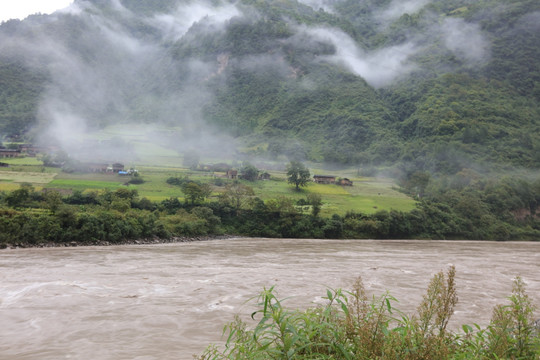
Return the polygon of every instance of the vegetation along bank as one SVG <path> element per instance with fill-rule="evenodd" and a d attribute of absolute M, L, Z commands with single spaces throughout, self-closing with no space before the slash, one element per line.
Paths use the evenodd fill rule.
<path fill-rule="evenodd" d="M 396 238 L 540 240 L 538 209 L 540 196 L 540 1 L 536 0 L 434 0 L 401 2 L 388 0 L 230 0 L 199 2 L 184 0 L 77 0 L 65 11 L 0 22 L 0 246 L 19 244 L 121 243 L 130 240 L 229 235 L 326 238 Z"/>
<path fill-rule="evenodd" d="M 366 207 L 364 212 L 339 209 L 369 196 L 350 195 L 364 186 L 354 178 L 354 185 L 318 184 L 311 180 L 308 169 L 301 163 L 290 162 L 286 172 L 274 172 L 270 179 L 229 179 L 216 174 L 201 176 L 199 172 L 177 172 L 177 177 L 153 176 L 151 170 L 147 175 L 159 188 L 178 194 L 156 202 L 139 195 L 139 191 L 152 194 L 144 185 L 151 181 L 143 180 L 142 184 L 126 185 L 118 183 L 119 175 L 111 175 L 109 184 L 117 184 L 116 188 L 103 187 L 104 182 L 95 181 L 102 188 L 87 188 L 83 190 L 48 188 L 46 184 L 39 187 L 26 183 L 16 186 L 14 190 L 0 192 L 0 246 L 43 246 L 47 244 L 73 245 L 80 244 L 120 244 L 132 241 L 164 241 L 168 239 L 231 235 L 261 237 L 307 238 L 454 239 L 517 240 L 536 240 L 540 238 L 540 222 L 536 214 L 540 182 L 529 182 L 509 178 L 472 181 L 462 174 L 440 180 L 430 179 L 427 174 L 416 173 L 400 181 L 401 186 L 375 196 L 382 208 L 390 196 L 403 196 L 411 210 L 380 209 L 376 206 Z M 89 174 L 66 174 L 71 177 L 70 188 L 77 188 L 78 182 L 87 187 L 93 183 Z M 297 182 L 302 172 L 307 172 L 306 181 Z M 241 167 L 239 177 L 253 165 L 248 165 Z"/>
<path fill-rule="evenodd" d="M 512 293 L 506 304 L 496 305 L 490 324 L 484 328 L 474 324 L 464 324 L 460 331 L 451 331 L 448 325 L 458 301 L 454 267 L 450 267 L 446 275 L 442 271 L 433 277 L 415 315 L 405 314 L 395 307 L 397 300 L 388 293 L 369 299 L 360 277 L 353 285 L 352 290 L 328 289 L 325 298 L 326 304 L 303 311 L 288 309 L 276 295 L 273 288 L 265 289 L 259 296 L 256 311 L 251 314 L 254 326 L 237 318 L 225 328 L 226 347 L 211 346 L 197 359 L 267 359 L 271 358 L 302 359 L 402 359 L 406 360 L 439 359 L 537 359 L 540 354 L 540 335 L 539 320 L 534 321 L 533 313 L 536 308 L 526 293 L 524 280 L 515 277 Z"/>

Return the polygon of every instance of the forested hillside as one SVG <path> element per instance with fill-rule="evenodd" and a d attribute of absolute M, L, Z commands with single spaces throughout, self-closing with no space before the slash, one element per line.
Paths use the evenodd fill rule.
<path fill-rule="evenodd" d="M 401 190 L 420 200 L 417 212 L 395 215 L 401 229 L 395 232 L 354 212 L 334 221 L 351 230 L 350 235 L 400 237 L 535 239 L 540 232 L 537 210 L 540 202 L 540 3 L 536 0 L 181 0 L 76 0 L 71 7 L 51 15 L 33 15 L 22 21 L 12 20 L 0 24 L 0 141 L 23 141 L 60 146 L 68 155 L 80 150 L 87 131 L 117 124 L 148 124 L 175 130 L 155 136 L 160 145 L 167 144 L 180 153 L 198 152 L 214 159 L 228 152 L 243 161 L 251 156 L 285 163 L 291 160 L 309 161 L 321 167 L 334 166 L 358 169 L 358 175 L 388 174 L 398 180 Z M 124 146 L 116 154 L 134 145 L 117 140 L 108 146 Z M 391 215 L 383 213 L 374 216 L 381 224 Z M 413 229 L 415 223 L 422 223 L 422 229 Z"/>
<path fill-rule="evenodd" d="M 387 165 L 405 162 L 433 172 L 455 173 L 465 167 L 464 162 L 482 164 L 500 163 L 537 169 L 540 163 L 540 3 L 531 0 L 509 1 L 436 0 L 396 1 L 353 0 L 303 1 L 135 1 L 79 0 L 66 11 L 47 16 L 35 15 L 23 21 L 13 20 L 0 25 L 1 48 L 0 65 L 0 135 L 56 135 L 58 128 L 97 127 L 116 122 L 156 122 L 182 126 L 189 132 L 217 128 L 270 156 L 283 155 L 302 159 L 347 164 Z"/>

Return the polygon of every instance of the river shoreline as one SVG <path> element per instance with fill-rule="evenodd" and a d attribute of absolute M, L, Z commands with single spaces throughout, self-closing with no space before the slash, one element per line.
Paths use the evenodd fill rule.
<path fill-rule="evenodd" d="M 17 249 L 47 248 L 82 247 L 105 246 L 143 245 L 152 245 L 195 242 L 229 239 L 248 238 L 254 238 L 249 236 L 237 235 L 209 235 L 205 236 L 178 237 L 166 238 L 160 238 L 156 237 L 131 240 L 125 240 L 117 242 L 101 241 L 90 241 L 80 242 L 76 241 L 68 242 L 52 242 L 32 244 L 28 243 L 14 243 L 0 244 L 0 251 L 4 250 Z M 513 243 L 533 243 L 538 241 L 530 240 L 515 240 L 511 241 L 491 240 L 475 240 L 453 239 L 413 239 L 415 240 L 426 241 L 449 242 L 493 242 L 504 243 L 508 242 Z M 369 239 L 332 239 L 335 240 L 372 240 L 399 241 L 414 240 L 412 239 Z M 321 240 L 331 240 L 329 239 L 318 239 Z"/>
<path fill-rule="evenodd" d="M 52 242 L 32 244 L 26 243 L 0 244 L 0 250 L 26 249 L 35 248 L 50 248 L 73 247 L 104 246 L 142 245 L 165 244 L 195 242 L 226 239 L 238 238 L 241 236 L 231 235 L 217 235 L 213 236 L 203 236 L 183 237 L 161 238 L 154 237 L 152 238 L 147 238 L 132 240 L 126 240 L 118 242 L 99 241 L 85 242 L 78 242 L 74 241 L 70 242 Z"/>
<path fill-rule="evenodd" d="M 391 302 L 391 307 L 411 316 L 416 313 L 432 277 L 452 265 L 456 267 L 456 281 L 459 301 L 448 327 L 450 331 L 461 331 L 462 325 L 475 323 L 482 327 L 489 326 L 494 306 L 507 304 L 515 276 L 520 275 L 525 283 L 528 297 L 537 303 L 540 298 L 540 243 L 531 242 L 387 240 L 275 239 L 239 237 L 215 241 L 196 241 L 221 237 L 194 237 L 163 240 L 149 237 L 145 243 L 192 241 L 184 244 L 35 249 L 0 251 L 2 270 L 0 274 L 0 307 L 2 322 L 0 329 L 0 357 L 4 360 L 55 360 L 63 358 L 116 360 L 140 358 L 166 360 L 192 359 L 194 354 L 202 354 L 209 344 L 221 344 L 224 325 L 234 320 L 238 314 L 252 326 L 261 319 L 251 320 L 250 316 L 256 309 L 257 295 L 272 286 L 286 309 L 305 309 L 325 304 L 327 289 L 349 289 L 358 277 L 362 278 L 368 299 L 389 293 L 400 302 Z"/>

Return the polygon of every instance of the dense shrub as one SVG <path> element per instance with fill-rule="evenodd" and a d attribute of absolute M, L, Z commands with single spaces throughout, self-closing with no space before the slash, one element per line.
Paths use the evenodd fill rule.
<path fill-rule="evenodd" d="M 451 266 L 446 275 L 442 271 L 433 277 L 415 315 L 410 317 L 393 307 L 397 300 L 388 293 L 368 300 L 360 277 L 354 284 L 351 291 L 327 289 L 325 305 L 303 311 L 286 309 L 274 293 L 274 288 L 266 289 L 259 295 L 258 310 L 250 315 L 256 322 L 252 328 L 238 318 L 227 326 L 228 337 L 224 348 L 220 349 L 216 346 L 211 346 L 197 359 L 201 360 L 250 359 L 382 359 L 420 360 L 425 359 L 537 359 L 540 355 L 540 337 L 533 323 L 531 302 L 525 292 L 523 282 L 519 277 L 515 279 L 513 292 L 508 306 L 496 306 L 490 326 L 484 329 L 477 326 L 463 325 L 463 333 L 449 331 L 447 327 L 457 301 L 455 278 L 455 269 Z"/>
<path fill-rule="evenodd" d="M 405 179 L 403 190 L 417 192 L 419 181 L 423 184 L 422 195 L 415 209 L 409 212 L 386 210 L 370 214 L 350 212 L 343 216 L 320 217 L 319 211 L 324 199 L 309 196 L 296 202 L 284 196 L 264 201 L 256 197 L 250 187 L 240 184 L 228 184 L 216 202 L 205 201 L 209 185 L 186 181 L 183 185 L 192 185 L 198 191 L 190 193 L 186 187 L 186 203 L 175 197 L 155 203 L 145 198 L 140 199 L 136 190 L 126 188 L 98 193 L 76 191 L 71 195 L 63 197 L 54 191 L 43 194 L 26 185 L 13 192 L 0 194 L 0 244 L 24 243 L 33 245 L 46 242 L 94 242 L 102 240 L 116 243 L 121 241 L 153 236 L 162 237 L 230 234 L 263 237 L 312 238 L 347 238 L 354 239 L 369 238 L 392 239 L 421 238 L 442 239 L 536 240 L 540 238 L 540 220 L 536 214 L 540 201 L 540 183 L 516 179 L 478 179 L 456 187 L 455 178 L 436 179 L 413 172 L 410 179 Z M 312 210 L 309 215 L 299 211 L 298 204 L 303 204 L 307 211 Z"/>

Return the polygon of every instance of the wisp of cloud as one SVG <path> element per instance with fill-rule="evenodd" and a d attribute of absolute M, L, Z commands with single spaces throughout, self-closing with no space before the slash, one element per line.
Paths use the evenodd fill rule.
<path fill-rule="evenodd" d="M 413 43 L 409 43 L 383 48 L 368 52 L 360 48 L 352 38 L 341 30 L 326 28 L 304 28 L 303 31 L 320 40 L 329 42 L 336 47 L 336 52 L 334 55 L 324 56 L 324 60 L 342 65 L 354 73 L 364 78 L 372 87 L 379 88 L 389 85 L 400 78 L 407 75 L 417 67 L 409 59 L 417 50 Z"/>

